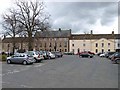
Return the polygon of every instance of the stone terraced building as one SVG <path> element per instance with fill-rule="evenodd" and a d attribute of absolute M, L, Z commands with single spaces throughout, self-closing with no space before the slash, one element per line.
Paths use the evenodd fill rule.
<path fill-rule="evenodd" d="M 114 32 L 113 32 L 110 34 L 93 34 L 93 32 L 92 30 L 90 34 L 71 34 L 71 29 L 69 30 L 61 30 L 59 27 L 59 30 L 53 31 L 46 31 L 40 32 L 42 31 L 37 32 L 33 38 L 32 37 L 33 44 L 32 42 L 33 50 L 45 50 L 52 51 L 69 52 L 73 52 L 75 54 L 82 51 L 91 51 L 95 53 L 110 51 L 120 50 L 120 34 L 114 34 Z M 26 52 L 28 49 L 28 37 L 16 37 L 15 39 L 16 47 L 16 51 L 22 49 L 24 49 Z M 2 51 L 7 52 L 12 52 L 12 47 L 13 49 L 12 42 L 13 42 L 12 38 L 6 38 L 2 39 Z"/>

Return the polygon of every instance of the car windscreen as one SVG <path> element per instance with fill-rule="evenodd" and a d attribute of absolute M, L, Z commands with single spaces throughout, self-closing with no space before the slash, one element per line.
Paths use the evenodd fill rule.
<path fill-rule="evenodd" d="M 36 51 L 38 52 L 35 52 L 36 55 L 40 54 L 40 52 Z"/>

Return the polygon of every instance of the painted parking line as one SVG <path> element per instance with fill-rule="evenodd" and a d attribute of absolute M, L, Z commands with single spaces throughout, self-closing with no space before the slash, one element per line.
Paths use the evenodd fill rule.
<path fill-rule="evenodd" d="M 25 66 L 25 69 L 24 67 L 18 70 L 19 69 L 7 70 L 7 73 L 1 74 L 0 75 L 1 76 L 3 76 L 13 74 L 17 73 L 28 70 L 32 67 L 35 68 L 41 67 L 42 66 L 46 64 L 38 64 L 36 65 L 32 66 L 34 65 L 29 66 Z"/>
<path fill-rule="evenodd" d="M 21 88 L 21 87 L 24 88 L 33 88 L 31 86 L 25 85 L 20 84 L 22 85 L 18 84 L 16 84 L 17 86 Z M 12 83 L 9 82 L 0 82 L 4 85 L 8 85 Z"/>
<path fill-rule="evenodd" d="M 33 88 L 30 86 L 24 85 L 20 85 L 21 87 L 26 88 Z"/>
<path fill-rule="evenodd" d="M 28 68 L 24 69 L 20 69 L 20 70 L 15 69 L 12 71 L 9 70 L 7 73 L 1 75 L 3 76 L 13 74 L 18 73 L 22 71 L 28 70 Z"/>

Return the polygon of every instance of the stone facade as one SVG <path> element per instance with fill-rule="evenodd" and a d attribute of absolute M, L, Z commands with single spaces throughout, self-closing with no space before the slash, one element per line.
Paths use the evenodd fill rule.
<path fill-rule="evenodd" d="M 33 44 L 33 50 L 42 50 L 55 51 L 68 52 L 69 50 L 69 39 L 71 35 L 71 30 L 62 30 L 60 29 L 56 31 L 50 31 L 36 32 L 35 37 L 33 37 L 33 41 L 32 46 Z M 27 38 L 23 37 L 16 37 L 15 40 L 16 46 L 16 50 L 23 49 L 25 49 L 27 52 L 28 48 L 28 38 L 26 37 Z M 3 44 L 2 42 L 3 51 L 8 52 L 12 52 L 13 44 L 12 46 L 13 39 L 11 38 L 5 38 L 2 40 Z"/>
<path fill-rule="evenodd" d="M 111 51 L 115 51 L 115 50 L 120 48 L 120 45 L 118 48 L 120 38 L 120 34 L 114 34 L 114 32 L 111 33 L 113 34 L 92 34 L 94 33 L 88 34 L 72 34 L 71 37 L 69 41 L 70 45 L 70 49 L 69 50 L 75 54 L 79 53 L 77 52 L 87 51 L 91 51 L 95 53 L 104 52 Z"/>
<path fill-rule="evenodd" d="M 95 53 L 101 52 L 112 51 L 116 51 L 114 50 L 119 49 L 120 51 L 120 34 L 114 34 L 114 32 L 111 33 L 113 34 L 94 34 L 93 35 L 92 30 L 90 34 L 71 34 L 71 30 L 62 30 L 60 29 L 56 31 L 48 31 L 40 32 L 36 32 L 35 37 L 33 37 L 33 50 L 44 50 L 53 51 L 70 52 L 74 52 L 75 54 L 82 51 L 91 51 Z M 15 38 L 16 46 L 16 50 L 22 49 L 27 50 L 28 50 L 28 38 L 22 37 L 17 37 Z M 2 51 L 8 52 L 12 52 L 13 45 L 12 44 L 12 38 L 4 38 L 2 41 Z"/>
<path fill-rule="evenodd" d="M 65 52 L 69 51 L 68 45 L 69 47 L 69 38 L 38 38 L 40 39 L 35 39 L 34 46 L 34 50 L 43 50 L 54 51 L 58 51 Z"/>

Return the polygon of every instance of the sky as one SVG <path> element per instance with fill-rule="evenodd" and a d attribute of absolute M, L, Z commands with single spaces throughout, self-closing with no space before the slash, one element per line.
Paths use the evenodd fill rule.
<path fill-rule="evenodd" d="M 52 27 L 50 28 L 55 29 L 56 29 L 60 28 L 64 30 L 72 29 L 72 33 L 79 34 L 90 33 L 91 30 L 93 30 L 93 33 L 96 34 L 109 34 L 113 31 L 116 33 L 118 33 L 118 0 L 98 0 L 65 0 L 67 1 L 61 0 L 45 0 L 46 12 L 47 12 L 51 15 L 50 20 Z M 13 3 L 14 0 L 3 0 L 1 1 L 0 2 L 0 15 L 1 15 L 6 12 L 8 7 L 9 9 Z M 0 21 L 2 21 L 1 18 L 1 16 L 0 17 Z M 1 29 L 3 28 L 1 27 L 0 27 Z"/>

